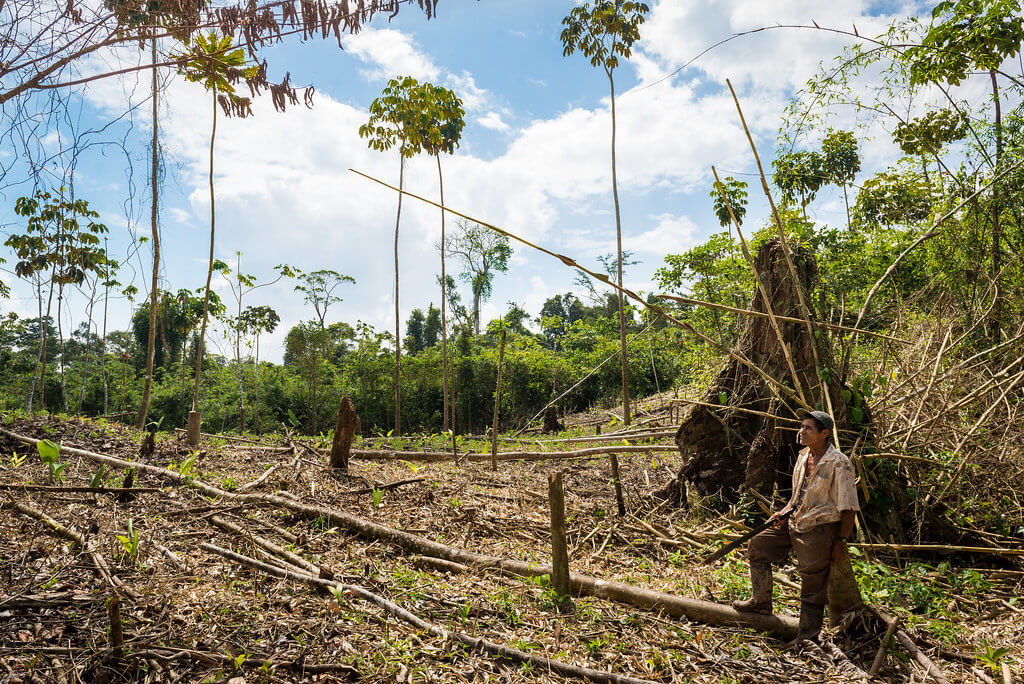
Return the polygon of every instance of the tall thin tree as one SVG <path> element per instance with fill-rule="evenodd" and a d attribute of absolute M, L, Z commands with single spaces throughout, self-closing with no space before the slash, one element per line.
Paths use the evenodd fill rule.
<path fill-rule="evenodd" d="M 464 124 L 461 102 L 449 90 L 427 83 L 421 84 L 414 78 L 407 76 L 389 80 L 380 97 L 371 102 L 369 120 L 358 129 L 360 137 L 367 138 L 369 148 L 380 151 L 388 151 L 397 144 L 400 158 L 399 189 L 404 187 L 405 162 L 423 150 L 437 156 L 441 152 L 455 151 Z M 400 283 L 399 264 L 399 235 L 403 195 L 399 193 L 396 217 L 394 247 L 395 281 L 395 376 L 394 385 L 395 419 L 394 435 L 401 434 L 401 322 L 399 300 Z"/>
<path fill-rule="evenodd" d="M 249 113 L 249 99 L 237 95 L 232 82 L 248 75 L 255 75 L 258 68 L 246 65 L 244 49 L 232 49 L 232 36 L 219 36 L 212 31 L 207 35 L 197 34 L 187 54 L 182 57 L 186 62 L 182 72 L 189 81 L 202 83 L 211 94 L 212 112 L 209 158 L 210 231 L 208 266 L 204 295 L 204 307 L 196 359 L 196 366 L 190 424 L 194 425 L 189 434 L 197 436 L 199 423 L 198 400 L 206 332 L 209 316 L 210 288 L 214 269 L 215 225 L 216 214 L 215 208 L 214 157 L 217 122 L 217 109 L 219 103 L 228 115 L 233 114 L 244 116 Z M 152 325 L 150 335 L 154 334 Z"/>
<path fill-rule="evenodd" d="M 629 374 L 626 339 L 626 328 L 622 267 L 622 234 L 620 205 L 617 184 L 616 153 L 616 110 L 614 72 L 621 58 L 629 59 L 633 45 L 639 37 L 639 30 L 649 10 L 648 5 L 630 0 L 598 0 L 592 4 L 587 1 L 573 9 L 562 21 L 564 28 L 561 34 L 564 57 L 580 51 L 590 62 L 593 67 L 601 67 L 609 80 L 611 112 L 611 156 L 612 186 L 616 225 L 618 303 L 622 385 L 623 419 L 626 425 L 631 424 L 631 414 L 629 392 Z"/>

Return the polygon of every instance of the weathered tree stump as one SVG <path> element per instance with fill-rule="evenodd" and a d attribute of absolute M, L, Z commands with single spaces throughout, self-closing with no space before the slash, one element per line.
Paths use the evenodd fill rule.
<path fill-rule="evenodd" d="M 548 406 L 544 412 L 544 419 L 542 431 L 543 434 L 557 433 L 565 430 L 564 425 L 558 420 L 557 411 L 554 406 Z"/>
<path fill-rule="evenodd" d="M 341 399 L 338 411 L 330 456 L 330 467 L 347 471 L 352 440 L 359 425 L 359 419 L 352 402 L 347 395 Z"/>
<path fill-rule="evenodd" d="M 550 513 L 550 525 L 552 541 L 552 561 L 551 584 L 562 598 L 569 596 L 571 588 L 565 522 L 563 476 L 562 472 L 550 472 L 548 490 Z"/>
<path fill-rule="evenodd" d="M 199 411 L 189 411 L 187 420 L 186 443 L 189 447 L 197 447 L 200 441 L 201 417 Z"/>
<path fill-rule="evenodd" d="M 788 495 L 791 471 L 800 448 L 795 439 L 800 405 L 747 366 L 731 357 L 702 397 L 702 404 L 690 404 L 684 409 L 675 439 L 683 458 L 677 478 L 658 494 L 683 503 L 688 483 L 702 496 L 718 496 L 723 503 L 735 502 L 745 487 L 770 497 L 777 487 Z M 805 248 L 797 248 L 791 255 L 800 282 L 794 284 L 781 242 L 775 238 L 761 245 L 754 264 L 772 301 L 771 308 L 775 315 L 802 318 L 796 287 L 801 287 L 806 305 L 811 308 L 809 293 L 818 273 L 815 259 Z M 834 357 L 826 335 L 809 336 L 803 323 L 779 321 L 780 333 L 790 354 L 805 402 L 816 408 L 826 408 L 814 353 L 814 344 L 822 367 L 834 378 Z M 767 318 L 750 316 L 745 321 L 734 350 L 784 386 L 796 390 L 785 352 Z M 828 384 L 838 432 L 852 428 L 838 381 Z M 756 288 L 749 309 L 766 313 L 768 304 Z"/>

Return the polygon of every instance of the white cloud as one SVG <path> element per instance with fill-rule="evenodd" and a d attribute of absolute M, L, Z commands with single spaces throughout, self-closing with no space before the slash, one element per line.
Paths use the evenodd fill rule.
<path fill-rule="evenodd" d="M 361 72 L 371 80 L 388 79 L 398 76 L 412 76 L 420 80 L 435 80 L 441 72 L 429 57 L 417 48 L 411 35 L 390 28 L 382 29 L 364 28 L 363 30 L 347 38 L 344 44 L 346 50 L 371 67 Z"/>
<path fill-rule="evenodd" d="M 640 254 L 655 255 L 659 257 L 669 253 L 676 253 L 684 251 L 694 246 L 697 242 L 698 227 L 688 216 L 675 216 L 671 214 L 662 214 L 650 217 L 658 222 L 652 228 L 640 234 L 632 241 L 634 250 Z"/>
<path fill-rule="evenodd" d="M 510 130 L 510 126 L 502 120 L 501 115 L 494 111 L 490 111 L 484 116 L 477 119 L 477 123 L 486 128 L 501 132 L 506 132 Z"/>

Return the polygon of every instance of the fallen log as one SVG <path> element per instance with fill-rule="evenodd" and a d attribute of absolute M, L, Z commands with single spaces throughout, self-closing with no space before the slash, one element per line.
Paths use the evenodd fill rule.
<path fill-rule="evenodd" d="M 265 551 L 284 559 L 290 563 L 317 577 L 327 577 L 322 569 L 290 551 L 223 518 L 215 515 L 210 518 L 210 522 L 224 530 L 240 535 Z"/>
<path fill-rule="evenodd" d="M 477 568 L 489 569 L 515 577 L 535 577 L 551 574 L 550 566 L 511 559 L 506 559 L 448 546 L 414 534 L 390 528 L 336 509 L 309 505 L 277 495 L 231 493 L 159 466 L 134 462 L 62 445 L 60 451 L 92 461 L 151 473 L 182 485 L 187 485 L 203 494 L 241 503 L 262 504 L 283 508 L 313 519 L 323 516 L 327 522 L 365 538 L 383 541 L 413 553 L 442 559 Z M 773 633 L 784 639 L 792 639 L 797 633 L 797 621 L 794 617 L 740 612 L 718 603 L 683 597 L 583 575 L 570 573 L 571 593 L 583 596 L 592 596 L 713 625 L 749 627 Z M 27 444 L 36 444 L 38 440 L 0 428 L 0 433 Z"/>
<path fill-rule="evenodd" d="M 1013 549 L 997 547 L 981 547 L 946 545 L 916 544 L 870 543 L 850 543 L 850 546 L 869 551 L 910 551 L 944 553 L 960 553 L 981 554 L 1001 556 L 1024 556 L 1024 549 Z"/>
<path fill-rule="evenodd" d="M 23 484 L 0 484 L 0 490 L 7 491 L 31 491 L 61 493 L 83 493 L 106 494 L 115 494 L 119 495 L 126 494 L 159 492 L 160 488 L 134 487 L 129 488 L 109 487 L 65 486 L 54 486 Z"/>
<path fill-rule="evenodd" d="M 496 461 L 538 461 L 582 458 L 613 453 L 635 453 L 678 452 L 678 447 L 671 445 L 622 445 L 616 446 L 593 447 L 571 451 L 534 452 L 524 451 L 501 452 L 496 455 Z M 381 450 L 351 449 L 352 456 L 367 460 L 403 460 L 413 462 L 436 462 L 456 460 L 451 452 L 412 452 Z M 488 462 L 492 459 L 490 454 L 469 453 L 460 457 L 473 462 Z"/>
<path fill-rule="evenodd" d="M 460 632 L 452 632 L 426 621 L 396 604 L 362 587 L 319 578 L 275 567 L 204 542 L 199 547 L 208 552 L 224 557 L 248 568 L 281 578 L 299 582 L 315 587 L 332 589 L 373 604 L 420 630 L 426 631 L 446 641 L 457 641 L 469 647 L 469 652 L 482 651 L 504 660 L 520 663 L 527 663 L 539 669 L 563 676 L 584 679 L 602 684 L 655 684 L 651 681 L 610 672 L 581 667 L 535 655 L 480 638 L 475 638 Z"/>

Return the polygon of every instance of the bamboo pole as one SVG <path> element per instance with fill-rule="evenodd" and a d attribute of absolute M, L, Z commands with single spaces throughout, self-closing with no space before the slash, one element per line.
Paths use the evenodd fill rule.
<path fill-rule="evenodd" d="M 772 195 L 756 148 L 735 92 L 730 81 L 726 79 L 757 166 L 761 181 L 762 188 L 769 203 L 783 249 L 787 265 L 797 296 L 798 304 L 809 339 L 815 366 L 815 371 L 820 380 L 829 415 L 835 420 L 835 415 L 831 399 L 831 392 L 822 375 L 822 367 L 818 351 L 818 344 L 812 319 L 800 282 L 795 266 L 791 257 L 791 252 L 782 222 Z M 833 438 L 838 449 L 839 445 L 838 434 L 834 434 Z M 808 406 L 803 407 L 810 410 Z"/>
<path fill-rule="evenodd" d="M 867 551 L 912 551 L 936 553 L 972 553 L 999 556 L 1024 556 L 1024 549 L 1018 549 L 995 547 L 985 547 L 950 545 L 912 544 L 882 543 L 860 543 L 852 542 L 848 545 Z"/>
<path fill-rule="evenodd" d="M 785 358 L 793 383 L 794 388 L 801 399 L 806 403 L 808 398 L 804 395 L 802 386 L 794 364 L 789 346 L 786 344 L 774 312 L 771 298 L 761 278 L 753 257 L 750 252 L 745 238 L 740 227 L 740 223 L 736 218 L 723 186 L 718 176 L 716 168 L 712 165 L 712 170 L 715 181 L 715 185 L 726 205 L 730 218 L 736 229 L 740 241 L 742 252 L 754 277 L 755 282 L 764 302 L 765 311 L 780 348 Z M 794 286 L 800 292 L 800 284 L 796 277 L 795 271 L 793 270 Z"/>
<path fill-rule="evenodd" d="M 770 317 L 767 313 L 720 304 L 712 302 L 674 295 L 664 294 L 657 294 L 656 297 L 660 299 L 667 299 L 681 303 L 721 310 L 744 315 L 765 318 Z M 818 321 L 818 325 L 824 328 L 844 332 L 855 332 L 859 334 L 904 344 L 913 344 L 909 340 L 868 330 Z M 802 323 L 802 319 L 775 314 L 775 319 L 779 321 Z"/>
<path fill-rule="evenodd" d="M 890 641 L 902 618 L 897 617 L 888 624 L 885 634 L 883 637 L 878 650 L 868 673 L 869 678 L 874 677 L 878 672 L 883 662 Z"/>
<path fill-rule="evenodd" d="M 621 354 L 617 351 L 608 356 L 573 385 L 547 404 L 529 419 L 520 430 L 516 432 L 516 437 L 527 429 L 531 424 L 551 406 L 555 404 L 578 387 L 589 378 L 593 376 L 600 368 L 613 359 Z M 642 336 L 651 329 L 652 324 L 649 324 L 645 329 L 633 335 L 627 343 L 627 347 Z"/>
<path fill-rule="evenodd" d="M 570 451 L 535 452 L 521 451 L 500 452 L 496 456 L 497 461 L 512 461 L 516 460 L 529 461 L 559 460 L 581 458 L 618 452 L 631 453 L 678 452 L 678 447 L 674 445 L 619 445 L 611 446 L 593 447 Z M 412 462 L 433 462 L 457 460 L 450 452 L 414 452 L 379 450 L 367 450 L 353 449 L 351 454 L 364 460 L 404 460 Z M 491 453 L 468 453 L 461 457 L 473 462 L 486 462 L 491 460 Z"/>
<path fill-rule="evenodd" d="M 920 650 L 912 638 L 903 630 L 896 626 L 894 630 L 895 635 L 903 648 L 927 673 L 937 684 L 951 684 L 940 669 L 926 656 Z M 869 605 L 868 607 L 887 627 L 894 622 L 894 619 L 877 606 Z"/>

